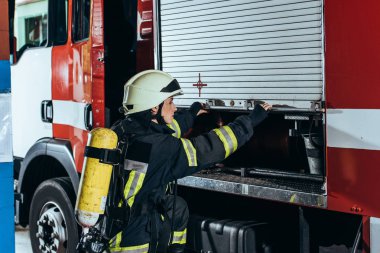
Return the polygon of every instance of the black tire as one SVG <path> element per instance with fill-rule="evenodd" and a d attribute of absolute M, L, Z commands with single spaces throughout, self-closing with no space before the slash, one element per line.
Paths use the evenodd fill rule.
<path fill-rule="evenodd" d="M 69 253 L 75 252 L 79 237 L 79 229 L 74 216 L 74 211 L 76 195 L 69 178 L 54 178 L 43 182 L 39 185 L 35 192 L 31 203 L 29 217 L 30 237 L 32 248 L 34 253 L 47 251 L 56 248 L 56 249 L 51 252 L 64 253 L 64 252 Z"/>

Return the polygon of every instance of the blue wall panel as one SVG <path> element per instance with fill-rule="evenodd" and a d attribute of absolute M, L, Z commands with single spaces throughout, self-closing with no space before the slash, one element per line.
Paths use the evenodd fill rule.
<path fill-rule="evenodd" d="M 0 243 L 1 247 L 0 252 L 5 252 L 10 253 L 15 252 L 15 245 L 14 212 L 14 204 L 13 181 L 13 163 L 10 161 L 6 162 L 0 162 Z M 0 60 L 0 93 L 10 93 L 10 62 L 7 60 Z M 0 126 L 0 132 L 2 127 Z"/>
<path fill-rule="evenodd" d="M 0 163 L 0 208 L 6 207 L 13 206 L 13 201 L 14 197 L 13 190 L 13 168 L 12 163 Z"/>
<path fill-rule="evenodd" d="M 2 252 L 15 252 L 15 243 L 14 220 L 14 205 L 13 182 L 13 163 L 0 163 L 0 241 L 1 247 L 4 251 L 0 250 Z"/>
<path fill-rule="evenodd" d="M 5 93 L 10 92 L 10 61 L 0 60 L 0 93 Z"/>

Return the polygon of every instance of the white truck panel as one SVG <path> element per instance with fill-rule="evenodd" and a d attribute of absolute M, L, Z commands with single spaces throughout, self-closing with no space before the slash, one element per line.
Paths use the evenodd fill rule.
<path fill-rule="evenodd" d="M 328 109 L 326 114 L 327 132 L 327 147 L 371 150 L 380 150 L 380 137 L 379 133 L 380 117 L 380 109 Z"/>
<path fill-rule="evenodd" d="M 87 105 L 86 103 L 82 103 L 73 101 L 57 100 L 53 100 L 53 104 L 54 114 L 53 123 L 56 124 L 66 125 L 74 127 L 79 129 L 86 130 L 84 115 L 85 108 Z"/>
<path fill-rule="evenodd" d="M 12 103 L 12 120 L 13 148 L 14 156 L 23 158 L 31 146 L 39 139 L 45 137 L 52 137 L 52 124 L 43 122 L 41 118 L 41 102 L 44 100 L 51 100 L 52 96 L 51 81 L 51 69 L 52 47 L 46 48 L 27 49 L 17 63 L 11 66 Z"/>
<path fill-rule="evenodd" d="M 11 94 L 9 93 L 0 93 L 0 148 L 0 163 L 7 162 L 12 162 L 13 160 L 12 145 L 12 140 L 11 136 L 12 134 L 11 127 L 12 120 L 11 107 Z"/>
<path fill-rule="evenodd" d="M 380 252 L 380 243 L 379 239 L 380 233 L 380 218 L 371 217 L 370 220 L 370 246 L 371 252 Z"/>

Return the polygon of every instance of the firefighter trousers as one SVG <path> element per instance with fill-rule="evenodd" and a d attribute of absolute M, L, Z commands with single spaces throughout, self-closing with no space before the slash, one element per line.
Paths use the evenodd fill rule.
<path fill-rule="evenodd" d="M 162 200 L 160 210 L 157 210 L 157 218 L 153 219 L 146 215 L 140 217 L 129 224 L 127 228 L 118 234 L 111 243 L 110 248 L 111 252 L 122 253 L 142 253 L 153 252 L 149 248 L 153 237 L 152 232 L 152 226 L 156 226 L 158 234 L 157 247 L 156 253 L 163 253 L 168 252 L 179 253 L 184 252 L 186 242 L 187 224 L 189 216 L 189 213 L 186 201 L 180 197 L 175 197 L 172 195 L 167 195 Z M 175 198 L 175 205 L 174 220 L 173 217 L 173 204 Z M 171 232 L 172 224 L 173 226 L 173 232 Z"/>

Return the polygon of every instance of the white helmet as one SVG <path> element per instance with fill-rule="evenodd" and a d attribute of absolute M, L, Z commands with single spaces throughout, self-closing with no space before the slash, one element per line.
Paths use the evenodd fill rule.
<path fill-rule="evenodd" d="M 156 70 L 146 70 L 135 75 L 131 78 L 127 82 L 124 87 L 124 91 L 123 106 L 125 115 L 127 115 L 147 110 L 161 104 L 165 100 L 170 97 L 178 95 L 182 95 L 182 91 L 176 79 L 175 79 L 170 75 L 162 71 Z"/>

